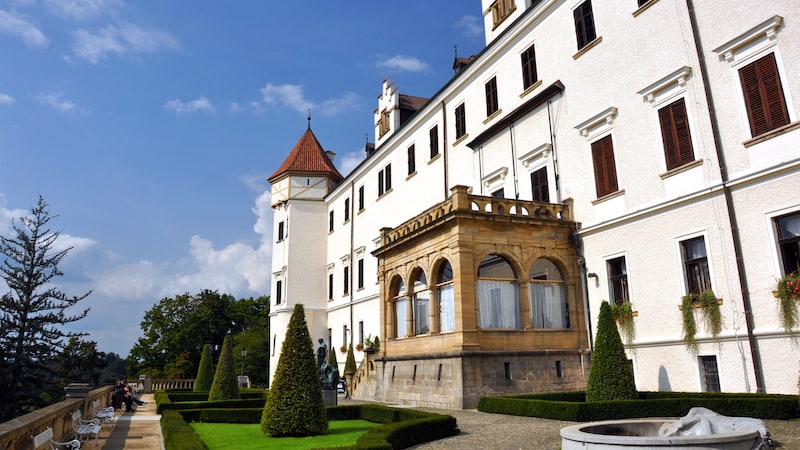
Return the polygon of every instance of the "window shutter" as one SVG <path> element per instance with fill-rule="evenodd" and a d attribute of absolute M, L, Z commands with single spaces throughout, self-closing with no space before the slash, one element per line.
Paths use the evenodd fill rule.
<path fill-rule="evenodd" d="M 575 23 L 577 42 L 577 46 L 579 50 L 585 46 L 596 37 L 593 19 L 591 0 L 587 0 L 573 11 Z"/>
<path fill-rule="evenodd" d="M 774 54 L 770 54 L 740 69 L 739 73 L 752 136 L 757 136 L 789 123 L 788 113 L 777 67 Z"/>
<path fill-rule="evenodd" d="M 595 176 L 597 194 L 598 198 L 617 191 L 618 189 L 616 170 L 614 160 L 612 137 L 609 135 L 591 144 Z"/>
<path fill-rule="evenodd" d="M 690 131 L 688 121 L 684 98 L 679 100 L 659 110 L 659 117 L 661 128 L 667 166 L 667 170 L 671 170 L 694 161 L 694 157 Z"/>

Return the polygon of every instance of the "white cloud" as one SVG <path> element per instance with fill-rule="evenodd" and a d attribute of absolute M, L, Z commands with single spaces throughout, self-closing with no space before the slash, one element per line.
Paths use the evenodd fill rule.
<path fill-rule="evenodd" d="M 275 85 L 269 82 L 261 91 L 263 103 L 269 105 L 281 104 L 289 107 L 303 114 L 318 112 L 325 116 L 333 116 L 354 108 L 359 104 L 359 98 L 357 94 L 350 92 L 346 92 L 339 97 L 325 100 L 320 103 L 316 103 L 310 100 L 305 98 L 302 86 L 297 84 L 287 84 Z"/>
<path fill-rule="evenodd" d="M 10 96 L 4 93 L 0 93 L 0 105 L 9 105 L 14 103 L 14 99 Z"/>
<path fill-rule="evenodd" d="M 462 34 L 472 37 L 482 36 L 484 32 L 483 24 L 476 16 L 468 15 L 464 15 L 453 25 L 453 29 L 460 30 Z"/>
<path fill-rule="evenodd" d="M 163 106 L 164 109 L 171 110 L 178 114 L 188 113 L 201 111 L 208 113 L 213 113 L 215 109 L 209 100 L 205 96 L 201 96 L 200 98 L 187 102 L 177 99 L 167 101 Z"/>
<path fill-rule="evenodd" d="M 133 54 L 154 53 L 165 49 L 174 50 L 179 48 L 179 42 L 169 33 L 153 29 L 145 29 L 133 24 L 123 22 L 117 25 L 110 25 L 96 33 L 80 30 L 73 32 L 73 51 L 75 55 L 92 63 L 96 63 L 109 54 L 114 54 L 121 56 L 129 53 Z"/>
<path fill-rule="evenodd" d="M 48 40 L 37 26 L 25 18 L 13 15 L 5 11 L 0 10 L 0 33 L 6 34 L 20 38 L 29 46 L 41 47 L 48 44 Z"/>
<path fill-rule="evenodd" d="M 112 13 L 122 6 L 121 0 L 45 0 L 44 4 L 50 11 L 58 16 L 75 19 L 87 19 L 101 16 L 108 13 Z"/>
<path fill-rule="evenodd" d="M 363 161 L 366 155 L 363 149 L 345 153 L 341 159 L 341 163 L 337 165 L 337 169 L 343 174 L 348 174 Z"/>
<path fill-rule="evenodd" d="M 63 98 L 63 92 L 52 92 L 48 93 L 39 93 L 36 97 L 39 102 L 44 105 L 63 112 L 69 111 L 75 108 L 76 104 L 69 100 Z"/>
<path fill-rule="evenodd" d="M 430 68 L 428 64 L 416 58 L 402 55 L 397 55 L 377 62 L 377 67 L 384 68 L 400 72 L 420 72 L 429 70 Z"/>

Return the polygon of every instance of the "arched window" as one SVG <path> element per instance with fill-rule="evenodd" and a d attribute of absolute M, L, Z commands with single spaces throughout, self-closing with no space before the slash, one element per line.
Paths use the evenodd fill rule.
<path fill-rule="evenodd" d="M 504 258 L 496 255 L 489 255 L 481 261 L 478 271 L 477 292 L 479 319 L 478 324 L 480 328 L 520 328 L 520 317 L 518 288 L 512 267 Z"/>
<path fill-rule="evenodd" d="M 535 261 L 531 267 L 529 275 L 529 295 L 531 314 L 531 327 L 536 328 L 570 328 L 569 311 L 564 280 L 562 274 L 554 263 L 541 257 Z"/>
<path fill-rule="evenodd" d="M 437 279 L 438 298 L 439 304 L 440 332 L 453 331 L 455 327 L 454 292 L 453 273 L 451 264 L 447 260 L 439 268 Z"/>
<path fill-rule="evenodd" d="M 418 270 L 414 278 L 412 299 L 413 297 L 414 335 L 426 334 L 430 332 L 429 315 L 429 306 L 430 292 L 428 289 L 426 276 L 422 270 Z"/>
<path fill-rule="evenodd" d="M 401 338 L 407 336 L 407 310 L 408 298 L 406 295 L 404 281 L 398 280 L 396 287 L 395 294 L 393 297 L 394 302 L 395 322 L 396 329 L 395 332 L 395 338 Z"/>

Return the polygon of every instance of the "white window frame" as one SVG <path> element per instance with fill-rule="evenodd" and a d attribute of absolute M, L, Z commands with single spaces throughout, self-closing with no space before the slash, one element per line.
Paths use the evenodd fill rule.
<path fill-rule="evenodd" d="M 722 295 L 718 292 L 719 286 L 715 279 L 714 262 L 711 249 L 710 241 L 707 230 L 702 230 L 682 235 L 674 238 L 674 245 L 677 258 L 676 258 L 681 276 L 681 284 L 680 288 L 682 292 L 678 293 L 678 300 L 688 293 L 689 288 L 682 251 L 682 242 L 699 237 L 703 237 L 706 251 L 710 282 L 713 289 L 718 298 Z"/>

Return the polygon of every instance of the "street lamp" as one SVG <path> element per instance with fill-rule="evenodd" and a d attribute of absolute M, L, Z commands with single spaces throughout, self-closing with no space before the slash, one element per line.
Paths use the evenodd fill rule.
<path fill-rule="evenodd" d="M 242 370 L 241 375 L 244 376 L 244 371 L 245 359 L 247 352 L 247 351 L 246 347 L 243 347 L 241 351 L 242 361 Z"/>

